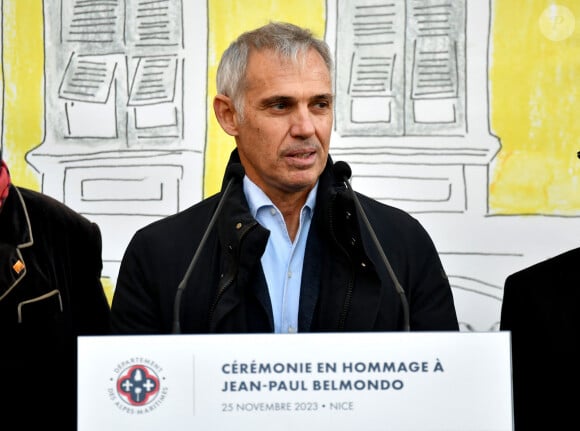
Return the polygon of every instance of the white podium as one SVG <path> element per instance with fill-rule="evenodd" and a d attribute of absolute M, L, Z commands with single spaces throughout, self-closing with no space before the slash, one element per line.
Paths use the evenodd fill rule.
<path fill-rule="evenodd" d="M 295 431 L 332 430 L 502 431 L 513 430 L 510 332 L 471 333 L 457 332 L 354 333 L 129 336 L 80 337 L 78 359 L 78 431 L 110 429 L 163 430 L 290 430 Z"/>

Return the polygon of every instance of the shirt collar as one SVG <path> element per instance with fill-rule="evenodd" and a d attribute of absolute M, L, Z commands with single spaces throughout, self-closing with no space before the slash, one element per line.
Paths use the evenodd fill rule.
<path fill-rule="evenodd" d="M 257 217 L 257 213 L 260 208 L 274 205 L 268 196 L 251 180 L 246 176 L 243 177 L 243 188 L 245 196 L 248 202 L 251 215 L 255 218 Z M 303 208 L 308 208 L 312 212 L 315 206 L 317 189 L 318 189 L 318 180 L 315 185 L 309 193 L 307 199 Z"/>

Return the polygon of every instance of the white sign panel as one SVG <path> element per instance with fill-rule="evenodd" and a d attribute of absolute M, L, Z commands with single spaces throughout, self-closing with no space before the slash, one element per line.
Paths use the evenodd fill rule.
<path fill-rule="evenodd" d="M 510 338 L 508 332 L 471 333 L 459 332 L 363 333 L 123 336 L 80 337 L 78 357 L 78 431 L 88 431 L 108 429 L 163 430 L 218 430 L 231 428 L 239 431 L 268 429 L 302 431 L 327 429 L 340 430 L 392 430 L 501 431 L 513 430 Z"/>

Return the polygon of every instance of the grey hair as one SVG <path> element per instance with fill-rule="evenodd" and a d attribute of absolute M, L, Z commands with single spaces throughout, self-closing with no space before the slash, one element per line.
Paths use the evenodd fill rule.
<path fill-rule="evenodd" d="M 260 51 L 265 50 L 272 50 L 279 55 L 297 62 L 300 54 L 304 54 L 310 49 L 315 49 L 321 56 L 328 69 L 332 80 L 333 62 L 329 47 L 325 41 L 314 37 L 311 31 L 290 23 L 278 22 L 272 22 L 254 30 L 243 33 L 224 51 L 217 70 L 216 78 L 217 92 L 231 98 L 238 113 L 243 117 L 244 92 L 246 73 L 249 55 L 252 50 Z"/>

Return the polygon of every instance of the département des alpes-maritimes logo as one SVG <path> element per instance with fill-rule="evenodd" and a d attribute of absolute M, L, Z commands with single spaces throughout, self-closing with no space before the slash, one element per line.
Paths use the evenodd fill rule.
<path fill-rule="evenodd" d="M 129 414 L 143 413 L 147 413 L 158 408 L 163 402 L 167 395 L 167 388 L 164 384 L 164 377 L 160 375 L 162 368 L 154 362 L 141 358 L 138 360 L 133 359 L 124 362 L 115 368 L 115 376 L 110 379 L 114 386 L 109 388 L 109 397 L 114 401 L 116 406 L 121 410 Z"/>

